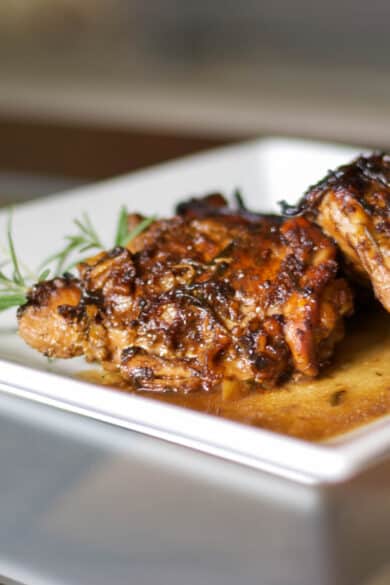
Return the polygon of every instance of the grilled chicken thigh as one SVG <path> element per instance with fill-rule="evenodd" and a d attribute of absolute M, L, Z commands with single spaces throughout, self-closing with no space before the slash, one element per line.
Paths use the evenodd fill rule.
<path fill-rule="evenodd" d="M 336 342 L 343 336 L 343 317 L 352 312 L 352 297 L 347 281 L 338 277 L 337 248 L 317 227 L 302 217 L 281 221 L 227 208 L 224 200 L 213 198 L 207 202 L 195 202 L 179 209 L 181 215 L 155 222 L 126 248 L 117 248 L 92 258 L 80 266 L 78 278 L 67 276 L 35 285 L 30 292 L 27 304 L 19 310 L 19 332 L 26 342 L 46 355 L 58 357 L 86 356 L 88 360 L 100 362 L 104 368 L 118 371 L 123 378 L 139 389 L 161 391 L 171 390 L 185 392 L 218 388 L 231 381 L 248 382 L 251 386 L 272 387 L 293 375 L 315 376 L 332 353 Z M 133 225 L 141 218 L 132 215 L 128 221 Z"/>
<path fill-rule="evenodd" d="M 319 224 L 326 234 L 334 239 L 342 251 L 355 277 L 362 282 L 371 282 L 376 296 L 388 311 L 390 311 L 390 155 L 376 153 L 369 156 L 362 156 L 350 164 L 329 173 L 320 183 L 310 188 L 297 208 L 287 208 L 287 214 L 302 213 Z"/>

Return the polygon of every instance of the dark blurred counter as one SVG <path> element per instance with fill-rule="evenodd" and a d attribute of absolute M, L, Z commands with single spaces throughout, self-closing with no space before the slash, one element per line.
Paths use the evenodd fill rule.
<path fill-rule="evenodd" d="M 194 133 L 189 135 L 170 131 L 153 131 L 149 129 L 132 128 L 124 124 L 123 127 L 85 123 L 79 123 L 61 119 L 39 117 L 34 119 L 20 118 L 0 118 L 0 172 L 30 174 L 55 177 L 55 181 L 61 185 L 61 176 L 85 181 L 105 178 L 225 144 L 232 139 Z M 47 179 L 46 184 L 51 185 Z"/>

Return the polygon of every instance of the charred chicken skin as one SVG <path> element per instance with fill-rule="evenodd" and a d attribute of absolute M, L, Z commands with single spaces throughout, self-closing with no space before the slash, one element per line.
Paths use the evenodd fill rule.
<path fill-rule="evenodd" d="M 218 388 L 227 382 L 246 382 L 256 387 L 272 387 L 293 375 L 315 376 L 331 355 L 335 345 L 343 335 L 343 317 L 352 312 L 352 296 L 347 282 L 338 276 L 337 251 L 335 244 L 304 217 L 282 220 L 229 209 L 223 199 L 214 196 L 202 202 L 195 200 L 180 209 L 180 214 L 171 219 L 156 221 L 126 248 L 117 248 L 92 258 L 80 265 L 78 278 L 68 276 L 37 284 L 30 291 L 27 304 L 19 309 L 19 334 L 31 346 L 49 356 L 66 357 L 85 355 L 88 360 L 100 362 L 105 369 L 118 371 L 124 380 L 143 390 L 185 392 Z M 129 216 L 132 226 L 141 220 L 140 216 Z"/>
<path fill-rule="evenodd" d="M 349 265 L 351 273 L 361 282 L 371 282 L 375 295 L 387 310 L 390 311 L 390 155 L 376 153 L 369 156 L 362 156 L 350 164 L 329 173 L 320 183 L 310 188 L 297 208 L 287 208 L 287 214 L 301 213 L 318 224 L 328 236 L 332 237 L 339 246 Z"/>

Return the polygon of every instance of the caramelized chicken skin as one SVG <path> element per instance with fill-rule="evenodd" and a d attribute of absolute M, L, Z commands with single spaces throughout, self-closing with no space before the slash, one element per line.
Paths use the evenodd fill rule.
<path fill-rule="evenodd" d="M 84 354 L 89 360 L 98 360 L 105 368 L 118 370 L 123 378 L 141 389 L 160 391 L 172 390 L 185 392 L 216 388 L 225 380 L 246 382 L 264 387 L 271 387 L 294 374 L 314 376 L 331 355 L 335 344 L 343 335 L 343 317 L 352 311 L 351 292 L 345 280 L 338 277 L 335 245 L 313 224 L 301 217 L 283 221 L 273 218 L 247 216 L 245 212 L 227 210 L 222 204 L 223 213 L 198 214 L 181 209 L 183 215 L 156 222 L 129 244 L 129 249 L 119 248 L 98 255 L 80 266 L 79 279 L 64 278 L 36 285 L 31 291 L 28 302 L 19 312 L 19 332 L 28 343 L 45 354 L 61 357 Z M 136 223 L 136 215 L 128 220 Z M 59 322 L 62 333 L 58 335 Z"/>
<path fill-rule="evenodd" d="M 47 282 L 43 282 L 33 287 L 29 294 L 28 310 L 19 309 L 18 316 L 23 314 L 23 318 L 19 320 L 19 334 L 29 345 L 43 352 L 49 357 L 67 358 L 82 355 L 84 346 L 85 334 L 82 324 L 77 315 L 77 309 L 82 299 L 82 292 L 79 281 L 71 277 L 64 276 Z"/>
<path fill-rule="evenodd" d="M 297 208 L 287 209 L 287 214 L 302 213 L 319 225 L 327 235 L 333 238 L 343 253 L 356 278 L 362 282 L 371 282 L 376 296 L 387 310 L 390 311 L 390 155 L 376 153 L 368 156 L 361 156 L 350 164 L 329 173 L 320 183 L 310 188 Z"/>

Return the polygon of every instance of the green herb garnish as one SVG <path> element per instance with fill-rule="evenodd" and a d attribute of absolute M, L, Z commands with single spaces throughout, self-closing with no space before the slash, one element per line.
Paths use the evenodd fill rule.
<path fill-rule="evenodd" d="M 145 218 L 136 226 L 132 230 L 128 231 L 128 211 L 126 207 L 122 206 L 119 216 L 117 226 L 115 241 L 116 246 L 126 247 L 130 242 L 144 231 L 156 220 L 155 216 Z"/>
<path fill-rule="evenodd" d="M 72 221 L 78 229 L 77 234 L 64 236 L 67 243 L 64 248 L 48 257 L 41 263 L 40 268 L 42 269 L 46 266 L 55 263 L 54 274 L 59 275 L 65 272 L 69 272 L 79 261 L 67 264 L 69 257 L 75 253 L 82 254 L 88 251 L 97 250 L 103 250 L 104 247 L 94 227 L 88 214 L 85 211 L 82 215 L 82 220 L 76 219 Z"/>
<path fill-rule="evenodd" d="M 238 189 L 237 188 L 234 192 L 233 196 L 236 202 L 239 209 L 243 210 L 247 210 L 247 206 L 246 205 L 242 194 L 240 190 Z"/>
<path fill-rule="evenodd" d="M 83 213 L 81 219 L 75 219 L 73 223 L 78 230 L 75 234 L 65 236 L 66 245 L 62 249 L 45 259 L 39 266 L 37 271 L 31 271 L 24 268 L 17 255 L 12 233 L 12 210 L 10 210 L 7 226 L 7 246 L 4 252 L 6 257 L 5 262 L 1 265 L 0 276 L 0 312 L 26 303 L 29 289 L 37 282 L 41 282 L 70 271 L 78 264 L 85 260 L 85 252 L 100 251 L 105 249 L 103 244 L 87 213 Z M 120 210 L 117 225 L 114 245 L 124 247 L 145 230 L 155 221 L 155 217 L 145 218 L 135 228 L 129 231 L 127 219 L 128 211 L 124 205 Z M 3 270 L 4 266 L 11 266 L 11 273 L 8 277 Z M 77 258 L 70 263 L 71 256 Z"/>
<path fill-rule="evenodd" d="M 12 268 L 10 276 L 6 276 L 4 272 L 0 270 L 0 311 L 6 310 L 12 307 L 18 306 L 26 302 L 27 285 L 25 279 L 22 275 L 19 264 L 12 235 L 12 213 L 10 210 L 7 226 L 7 247 L 6 252 L 8 257 L 6 264 L 10 263 Z"/>

